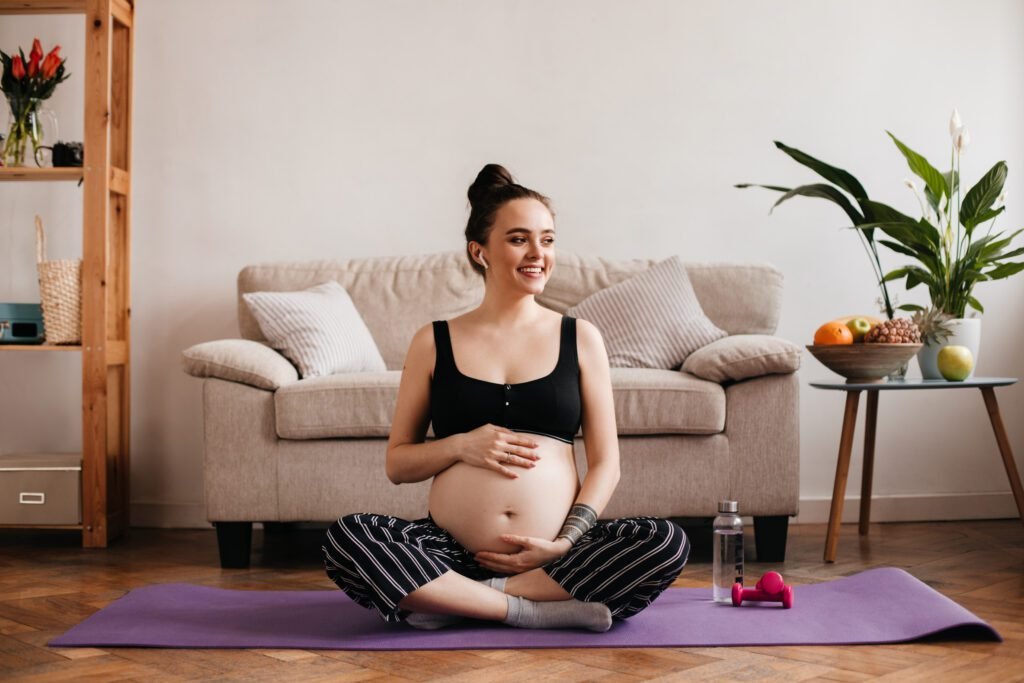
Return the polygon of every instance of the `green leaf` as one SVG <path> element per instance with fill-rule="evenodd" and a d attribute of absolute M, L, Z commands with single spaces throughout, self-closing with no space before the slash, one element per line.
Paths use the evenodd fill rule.
<path fill-rule="evenodd" d="M 906 223 L 916 226 L 917 220 L 900 212 L 897 210 L 883 203 L 867 199 L 862 199 L 859 202 L 867 221 L 872 222 Z"/>
<path fill-rule="evenodd" d="M 987 235 L 976 242 L 984 245 L 980 252 L 981 257 L 989 260 L 996 256 L 1020 234 L 1024 229 L 1019 229 L 1003 239 L 997 240 L 1003 233 L 998 233 L 995 235 Z M 990 243 L 986 244 L 989 240 L 996 240 Z"/>
<path fill-rule="evenodd" d="M 797 149 L 790 147 L 779 141 L 774 141 L 775 146 L 801 164 L 809 168 L 852 195 L 855 199 L 866 198 L 867 194 L 860 182 L 851 174 L 844 170 L 825 163 Z"/>
<path fill-rule="evenodd" d="M 903 304 L 896 307 L 898 310 L 911 311 L 924 311 L 925 307 L 915 304 Z"/>
<path fill-rule="evenodd" d="M 980 312 L 984 314 L 984 309 L 980 302 L 976 298 L 972 296 L 968 296 L 968 303 L 971 307 Z"/>
<path fill-rule="evenodd" d="M 944 194 L 949 196 L 949 189 L 944 175 L 936 169 L 921 155 L 911 149 L 899 140 L 890 132 L 886 131 L 906 159 L 911 171 L 923 179 L 927 187 L 936 198 L 941 198 Z"/>
<path fill-rule="evenodd" d="M 960 223 L 964 225 L 969 236 L 976 225 L 981 222 L 979 218 L 984 212 L 988 211 L 999 196 L 1006 180 L 1007 174 L 1007 167 L 1005 161 L 999 161 L 969 190 L 962 203 L 959 217 Z"/>
<path fill-rule="evenodd" d="M 841 207 L 854 224 L 864 222 L 864 218 L 858 213 L 846 196 L 835 187 L 823 183 L 799 186 L 788 191 L 776 201 L 772 208 L 773 209 L 783 202 L 795 196 L 804 196 L 822 198 L 832 201 Z"/>
<path fill-rule="evenodd" d="M 734 187 L 738 188 L 759 187 L 776 191 L 785 192 L 789 191 L 791 189 L 785 187 L 768 185 L 744 183 L 734 185 Z"/>
<path fill-rule="evenodd" d="M 915 258 L 919 258 L 919 252 L 904 245 L 890 240 L 879 240 L 880 243 L 892 250 L 905 255 Z"/>
<path fill-rule="evenodd" d="M 994 280 L 1003 279 L 1024 270 L 1024 262 L 1014 262 L 1012 263 L 1004 263 L 994 268 L 986 273 L 989 279 Z"/>
<path fill-rule="evenodd" d="M 1002 260 L 1023 254 L 1024 254 L 1024 247 L 1010 251 L 1004 254 L 1000 254 L 992 258 L 993 261 Z"/>
<path fill-rule="evenodd" d="M 921 223 L 885 222 L 867 223 L 855 226 L 856 229 L 865 229 L 878 228 L 901 243 L 908 247 L 923 252 L 936 253 L 939 247 L 939 239 L 937 231 L 929 224 L 922 219 Z"/>
<path fill-rule="evenodd" d="M 907 276 L 911 269 L 911 267 L 902 267 L 889 272 L 885 275 L 882 280 L 883 282 L 887 282 L 900 279 L 901 278 Z"/>
<path fill-rule="evenodd" d="M 1002 206 L 997 209 L 988 209 L 984 211 L 973 220 L 973 226 L 972 224 L 971 232 L 978 226 L 996 217 L 1005 211 L 1006 206 Z"/>
<path fill-rule="evenodd" d="M 959 173 L 951 170 L 943 174 L 943 187 L 946 189 L 949 196 L 955 195 L 959 186 Z M 941 197 L 936 197 L 932 192 L 930 188 L 926 185 L 924 189 L 924 193 L 926 198 L 934 212 L 938 214 L 941 201 Z"/>

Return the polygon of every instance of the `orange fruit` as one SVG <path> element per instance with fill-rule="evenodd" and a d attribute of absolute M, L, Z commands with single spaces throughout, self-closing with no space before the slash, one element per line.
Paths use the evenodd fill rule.
<path fill-rule="evenodd" d="M 851 330 L 842 321 L 831 321 L 819 327 L 814 336 L 814 345 L 820 345 L 852 344 L 854 340 Z"/>

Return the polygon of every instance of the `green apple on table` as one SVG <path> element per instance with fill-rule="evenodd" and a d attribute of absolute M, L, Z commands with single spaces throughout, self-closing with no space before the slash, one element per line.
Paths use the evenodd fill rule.
<path fill-rule="evenodd" d="M 963 381 L 969 376 L 974 366 L 973 355 L 968 347 L 957 345 L 949 345 L 941 348 L 937 356 L 937 366 L 940 373 L 947 381 Z"/>
<path fill-rule="evenodd" d="M 853 341 L 856 343 L 862 342 L 864 337 L 870 330 L 872 326 L 871 322 L 865 318 L 861 317 L 857 317 L 847 320 L 846 325 L 853 336 Z"/>

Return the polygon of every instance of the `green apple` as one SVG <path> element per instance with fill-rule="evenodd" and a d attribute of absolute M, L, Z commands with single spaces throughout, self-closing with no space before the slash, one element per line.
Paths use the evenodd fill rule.
<path fill-rule="evenodd" d="M 963 381 L 968 377 L 974 366 L 974 361 L 970 350 L 966 346 L 951 345 L 940 348 L 937 358 L 937 367 L 944 378 L 950 381 Z"/>
<path fill-rule="evenodd" d="M 853 340 L 855 343 L 862 342 L 864 336 L 871 330 L 871 323 L 867 320 L 863 318 L 854 318 L 849 320 L 846 324 L 853 336 Z"/>

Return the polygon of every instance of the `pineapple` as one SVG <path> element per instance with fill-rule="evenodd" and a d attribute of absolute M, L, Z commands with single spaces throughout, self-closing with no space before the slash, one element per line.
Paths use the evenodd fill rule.
<path fill-rule="evenodd" d="M 908 318 L 897 318 L 890 320 L 885 320 L 874 326 L 864 337 L 864 343 L 920 343 L 920 333 L 917 325 Z"/>
<path fill-rule="evenodd" d="M 922 343 L 936 345 L 947 341 L 953 332 L 946 323 L 952 319 L 951 315 L 935 308 L 928 308 L 914 312 L 912 319 L 918 327 Z"/>

